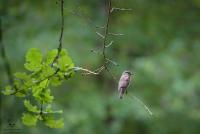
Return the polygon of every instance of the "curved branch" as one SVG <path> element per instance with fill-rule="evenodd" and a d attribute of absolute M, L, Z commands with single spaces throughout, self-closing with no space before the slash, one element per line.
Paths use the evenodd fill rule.
<path fill-rule="evenodd" d="M 59 40 L 59 45 L 57 49 L 58 49 L 58 52 L 52 64 L 56 62 L 59 57 L 60 53 L 62 49 L 63 34 L 64 32 L 64 0 L 60 0 L 60 4 L 61 18 L 61 28 Z"/>

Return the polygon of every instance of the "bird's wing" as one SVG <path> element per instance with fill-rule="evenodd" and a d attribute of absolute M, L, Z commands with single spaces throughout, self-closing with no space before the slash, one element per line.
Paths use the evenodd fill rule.
<path fill-rule="evenodd" d="M 121 79 L 120 80 L 118 86 L 118 90 L 122 89 L 120 88 L 125 88 L 126 89 L 128 87 L 129 83 L 128 81 Z"/>

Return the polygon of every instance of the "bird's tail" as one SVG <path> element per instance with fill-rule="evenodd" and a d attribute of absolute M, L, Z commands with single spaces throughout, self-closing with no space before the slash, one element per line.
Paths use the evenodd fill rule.
<path fill-rule="evenodd" d="M 119 92 L 119 98 L 122 99 L 123 97 L 123 96 L 122 92 Z"/>

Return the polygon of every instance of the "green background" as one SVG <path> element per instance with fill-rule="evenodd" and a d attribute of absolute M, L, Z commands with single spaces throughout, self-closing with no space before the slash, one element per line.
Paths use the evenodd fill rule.
<path fill-rule="evenodd" d="M 21 99 L 10 96 L 5 96 L 1 94 L 1 127 L 4 134 L 9 122 L 14 122 L 16 128 L 20 128 L 20 133 L 25 133 L 36 134 L 34 133 L 64 134 L 68 133 L 73 134 L 157 134 L 200 134 L 200 16 L 200 0 L 113 0 L 113 7 L 131 8 L 131 11 L 117 11 L 112 13 L 109 27 L 109 31 L 115 33 L 123 33 L 123 36 L 109 36 L 109 40 L 115 41 L 110 47 L 106 49 L 106 53 L 109 58 L 117 62 L 120 66 L 108 66 L 118 80 L 123 70 L 131 70 L 134 74 L 131 84 L 128 90 L 130 95 L 134 95 L 141 99 L 152 111 L 154 115 L 150 116 L 143 106 L 136 101 L 125 96 L 123 100 L 118 100 L 117 88 L 117 84 L 110 74 L 105 71 L 97 76 L 93 75 L 83 76 L 78 72 L 74 77 L 69 80 L 65 81 L 63 85 L 52 89 L 55 96 L 55 100 L 53 105 L 55 109 L 63 109 L 63 114 L 65 125 L 63 129 L 54 129 L 48 128 L 41 123 L 34 127 L 24 127 L 20 120 L 21 115 L 25 109 Z M 25 52 L 32 47 L 40 48 L 44 54 L 49 50 L 57 48 L 60 31 L 60 8 L 56 1 L 40 0 L 4 0 L 0 2 L 1 10 L 1 17 L 3 21 L 3 42 L 6 48 L 6 52 L 13 72 L 24 71 Z M 106 0 L 65 0 L 64 7 L 64 15 L 65 23 L 63 41 L 63 48 L 66 48 L 76 66 L 79 66 L 93 70 L 97 68 L 101 65 L 103 60 L 102 56 L 91 52 L 91 48 L 101 52 L 102 48 L 102 39 L 94 32 L 102 30 L 94 28 L 97 26 L 103 26 L 106 21 Z M 3 63 L 3 59 L 0 57 L 0 74 L 1 88 L 8 84 L 8 80 Z"/>

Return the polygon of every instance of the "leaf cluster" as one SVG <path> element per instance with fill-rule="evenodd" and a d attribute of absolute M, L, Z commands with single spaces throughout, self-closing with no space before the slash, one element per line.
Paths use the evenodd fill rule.
<path fill-rule="evenodd" d="M 61 85 L 63 81 L 68 79 L 72 77 L 74 73 L 73 69 L 74 65 L 66 50 L 62 49 L 58 56 L 58 50 L 54 49 L 48 52 L 44 57 L 39 49 L 35 48 L 31 48 L 26 55 L 26 61 L 24 66 L 27 71 L 23 72 L 18 72 L 14 74 L 15 77 L 13 85 L 8 85 L 3 92 L 4 95 L 14 95 L 18 97 L 24 98 L 23 102 L 25 107 L 27 111 L 23 113 L 22 120 L 23 124 L 30 126 L 35 126 L 38 120 L 43 121 L 45 125 L 51 128 L 58 128 L 63 127 L 64 123 L 62 118 L 56 120 L 54 114 L 62 113 L 62 111 L 56 111 L 52 110 L 52 104 L 54 97 L 51 91 L 50 87 L 57 86 Z"/>

